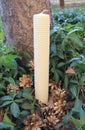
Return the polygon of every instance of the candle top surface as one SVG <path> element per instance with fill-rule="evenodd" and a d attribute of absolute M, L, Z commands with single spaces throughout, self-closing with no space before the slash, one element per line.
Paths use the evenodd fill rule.
<path fill-rule="evenodd" d="M 34 14 L 34 16 L 49 16 L 49 14 L 39 13 L 38 14 Z"/>

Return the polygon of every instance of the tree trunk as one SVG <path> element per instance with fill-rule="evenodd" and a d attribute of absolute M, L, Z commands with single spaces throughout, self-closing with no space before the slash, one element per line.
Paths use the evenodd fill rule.
<path fill-rule="evenodd" d="M 64 0 L 60 0 L 60 9 L 64 9 Z"/>
<path fill-rule="evenodd" d="M 46 9 L 50 11 L 51 13 L 50 1 L 48 0 L 0 0 L 0 7 L 2 14 L 2 19 L 4 24 L 4 28 L 6 36 L 7 43 L 10 44 L 12 43 L 16 45 L 19 52 L 28 51 L 32 53 L 33 53 L 33 22 L 32 24 L 33 18 L 33 14 L 38 13 L 39 13 L 44 10 Z"/>

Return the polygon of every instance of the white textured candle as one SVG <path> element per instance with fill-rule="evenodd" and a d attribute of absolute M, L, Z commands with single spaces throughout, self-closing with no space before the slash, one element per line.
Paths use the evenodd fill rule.
<path fill-rule="evenodd" d="M 41 102 L 46 103 L 48 100 L 48 91 L 49 75 L 49 52 L 50 36 L 50 18 L 48 14 L 45 14 L 41 13 L 39 14 L 35 14 L 33 18 L 34 30 L 34 62 L 35 70 L 34 74 L 35 86 L 35 95 L 36 99 L 40 100 Z"/>

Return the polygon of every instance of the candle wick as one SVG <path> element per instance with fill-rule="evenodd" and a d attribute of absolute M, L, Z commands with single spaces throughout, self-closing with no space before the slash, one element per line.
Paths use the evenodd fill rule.
<path fill-rule="evenodd" d="M 46 14 L 49 14 L 49 10 L 44 10 L 40 13 Z"/>

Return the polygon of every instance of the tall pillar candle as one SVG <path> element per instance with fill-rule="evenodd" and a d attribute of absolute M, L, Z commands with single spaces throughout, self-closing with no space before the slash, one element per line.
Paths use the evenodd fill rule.
<path fill-rule="evenodd" d="M 34 66 L 35 70 L 34 74 L 35 86 L 35 98 L 44 103 L 46 103 L 48 100 L 48 87 L 49 83 L 48 85 L 49 81 L 49 52 L 50 36 L 50 16 L 47 14 L 39 13 L 41 14 L 35 14 L 33 18 L 34 32 Z"/>

